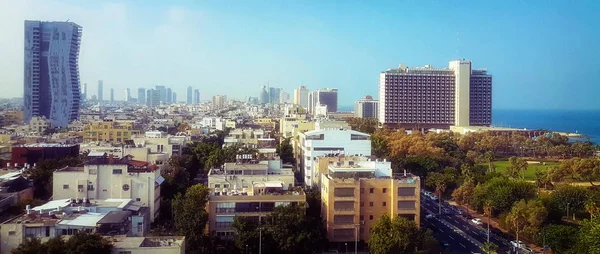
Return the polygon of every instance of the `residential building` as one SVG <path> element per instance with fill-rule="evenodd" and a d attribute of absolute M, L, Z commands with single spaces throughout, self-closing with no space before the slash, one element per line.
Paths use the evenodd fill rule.
<path fill-rule="evenodd" d="M 308 186 L 312 186 L 316 169 L 314 164 L 316 157 L 328 154 L 335 153 L 351 155 L 371 156 L 371 146 L 370 135 L 356 131 L 345 129 L 321 129 L 299 133 L 298 150 L 298 162 L 304 178 L 304 183 Z"/>
<path fill-rule="evenodd" d="M 36 143 L 32 144 L 28 144 L 15 146 L 12 147 L 11 158 L 11 166 L 28 168 L 30 167 L 34 167 L 36 163 L 40 161 L 53 159 L 57 160 L 69 157 L 75 157 L 79 156 L 80 148 L 80 144 L 69 144 L 47 143 Z"/>
<path fill-rule="evenodd" d="M 18 110 L 5 110 L 0 113 L 2 117 L 2 122 L 1 124 L 6 126 L 16 124 L 23 124 L 24 120 L 24 111 Z"/>
<path fill-rule="evenodd" d="M 138 88 L 138 94 L 137 103 L 140 104 L 146 104 L 146 89 L 142 88 Z"/>
<path fill-rule="evenodd" d="M 212 169 L 209 173 L 208 185 L 211 191 L 207 208 L 209 214 L 208 231 L 219 237 L 226 238 L 232 237 L 234 232 L 232 224 L 236 216 L 242 216 L 255 221 L 259 221 L 273 211 L 275 207 L 282 205 L 296 206 L 306 202 L 306 197 L 301 188 L 294 187 L 294 176 L 291 168 L 282 168 L 281 163 L 278 159 L 274 160 L 256 162 L 249 157 L 241 158 L 244 156 L 238 158 L 238 163 L 226 163 L 222 169 Z"/>
<path fill-rule="evenodd" d="M 220 109 L 224 108 L 225 104 L 226 97 L 222 95 L 214 95 L 212 99 L 212 104 L 214 109 Z"/>
<path fill-rule="evenodd" d="M 22 176 L 23 170 L 8 170 L 8 168 L 4 168 L 0 172 L 0 213 L 4 215 L 6 210 L 12 209 L 21 202 L 25 202 L 28 200 L 33 200 L 33 186 L 32 181 L 25 178 Z M 2 240 L 0 237 L 0 241 Z"/>
<path fill-rule="evenodd" d="M 148 131 L 143 135 L 135 135 L 131 138 L 133 142 L 136 147 L 146 147 L 150 148 L 150 153 L 166 153 L 168 158 L 172 156 L 181 156 L 186 145 L 188 140 L 186 136 L 178 136 L 168 135 L 165 133 L 158 131 Z"/>
<path fill-rule="evenodd" d="M 28 204 L 25 210 L 25 214 L 11 219 L 0 225 L 1 253 L 9 253 L 12 249 L 16 248 L 27 238 L 39 238 L 43 243 L 56 236 L 68 237 L 82 231 L 106 236 L 119 235 L 123 237 L 143 237 L 148 233 L 150 226 L 149 210 L 140 203 L 128 198 L 112 198 L 91 200 L 87 198 L 54 199 L 45 204 L 31 208 Z"/>
<path fill-rule="evenodd" d="M 132 237 L 112 236 L 107 239 L 113 244 L 112 250 L 112 254 L 185 254 L 185 236 L 163 236 L 141 237 Z"/>
<path fill-rule="evenodd" d="M 306 109 L 308 109 L 308 100 L 309 90 L 304 86 L 300 86 L 299 88 L 295 89 L 294 90 L 294 104 L 299 105 Z"/>
<path fill-rule="evenodd" d="M 205 117 L 203 118 L 201 123 L 204 127 L 208 127 L 210 129 L 214 130 L 218 130 L 222 131 L 225 130 L 225 122 L 226 120 L 220 117 L 216 117 L 212 116 L 214 117 Z"/>
<path fill-rule="evenodd" d="M 269 132 L 265 132 L 264 130 L 260 129 L 235 129 L 230 131 L 228 136 L 224 140 L 224 147 L 232 146 L 237 144 L 242 145 L 246 147 L 259 149 L 266 148 L 275 148 L 277 144 L 275 138 L 271 137 Z"/>
<path fill-rule="evenodd" d="M 119 143 L 124 142 L 131 139 L 133 135 L 141 134 L 139 130 L 134 129 L 134 122 L 130 121 L 116 121 L 107 120 L 99 122 L 93 122 L 89 123 L 84 126 L 84 142 L 115 142 Z"/>
<path fill-rule="evenodd" d="M 98 87 L 97 85 L 98 90 L 97 95 L 97 99 L 100 103 L 101 105 L 103 101 L 103 81 L 101 80 L 98 81 Z"/>
<path fill-rule="evenodd" d="M 372 96 L 368 95 L 366 97 L 355 102 L 355 108 L 354 106 L 355 112 L 355 117 L 360 118 L 377 118 L 378 116 L 379 101 L 373 99 Z"/>
<path fill-rule="evenodd" d="M 48 22 L 25 20 L 24 57 L 24 120 L 28 124 L 32 117 L 45 117 L 51 121 L 53 126 L 60 127 L 66 127 L 70 121 L 78 120 L 81 96 L 80 87 L 80 81 L 78 61 L 82 31 L 82 27 L 72 22 Z"/>
<path fill-rule="evenodd" d="M 338 108 L 338 89 L 324 88 L 326 89 L 320 89 L 309 93 L 309 111 L 313 115 L 317 106 L 322 105 L 327 105 L 327 112 L 337 112 Z"/>
<path fill-rule="evenodd" d="M 53 174 L 53 197 L 55 200 L 62 199 L 78 199 L 83 198 L 97 200 L 101 200 L 113 198 L 134 200 L 149 208 L 151 222 L 159 216 L 160 200 L 160 185 L 164 180 L 160 173 L 160 168 L 145 161 L 133 160 L 131 156 L 125 156 L 119 159 L 116 159 L 104 153 L 88 153 L 88 160 L 83 167 L 66 167 L 61 169 L 57 169 Z"/>
<path fill-rule="evenodd" d="M 195 89 L 194 92 L 194 104 L 200 104 L 200 94 L 199 89 Z"/>
<path fill-rule="evenodd" d="M 48 119 L 44 116 L 38 116 L 36 117 L 32 117 L 29 122 L 29 131 L 41 135 L 45 133 L 48 129 L 54 128 L 52 121 Z"/>
<path fill-rule="evenodd" d="M 420 177 L 408 173 L 400 174 L 392 174 L 390 162 L 358 161 L 351 160 L 332 163 L 328 167 L 328 172 L 321 175 L 321 215 L 324 220 L 329 242 L 344 242 L 361 241 L 368 242 L 372 228 L 378 219 L 385 214 L 389 215 L 392 219 L 398 216 L 403 217 L 419 225 L 420 219 Z M 381 167 L 375 166 L 378 162 Z"/>
<path fill-rule="evenodd" d="M 186 100 L 187 98 L 186 103 L 189 105 L 193 104 L 193 90 L 191 86 L 189 86 L 187 87 Z"/>
<path fill-rule="evenodd" d="M 421 68 L 409 68 L 402 64 L 399 68 L 389 69 L 379 74 L 379 97 L 380 101 L 379 120 L 384 126 L 421 129 L 428 128 L 440 128 L 447 129 L 451 126 L 487 126 L 491 125 L 492 87 L 492 76 L 485 70 L 472 69 L 470 60 L 458 60 L 449 62 L 449 68 L 432 68 L 429 64 Z"/>

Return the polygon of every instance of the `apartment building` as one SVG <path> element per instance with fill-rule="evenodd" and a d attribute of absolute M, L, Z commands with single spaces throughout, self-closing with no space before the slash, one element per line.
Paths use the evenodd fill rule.
<path fill-rule="evenodd" d="M 142 206 L 149 207 L 151 221 L 158 217 L 160 204 L 160 185 L 164 180 L 160 173 L 160 168 L 145 161 L 133 160 L 131 156 L 124 156 L 123 158 L 117 159 L 104 153 L 88 153 L 88 160 L 83 167 L 66 167 L 61 169 L 57 169 L 53 174 L 53 191 L 54 199 L 72 199 L 83 198 L 97 200 L 113 198 L 125 199 L 131 199 L 141 203 Z"/>
<path fill-rule="evenodd" d="M 420 219 L 420 178 L 411 174 L 392 174 L 391 165 L 388 161 L 377 166 L 373 161 L 360 161 L 346 160 L 328 165 L 328 173 L 321 175 L 321 188 L 322 210 L 321 214 L 325 221 L 327 237 L 330 242 L 337 242 L 368 241 L 373 226 L 382 215 L 387 214 L 392 218 L 400 216 L 415 222 L 418 227 Z"/>
<path fill-rule="evenodd" d="M 185 254 L 185 236 L 163 236 L 141 237 L 131 237 L 113 236 L 111 237 L 107 237 L 109 241 L 113 244 L 112 251 L 113 254 Z"/>
<path fill-rule="evenodd" d="M 38 162 L 42 160 L 56 159 L 57 160 L 67 157 L 75 157 L 79 155 L 80 148 L 80 144 L 69 144 L 47 143 L 35 143 L 33 144 L 29 144 L 14 146 L 12 147 L 11 158 L 11 164 L 15 167 L 33 167 Z"/>
<path fill-rule="evenodd" d="M 188 138 L 185 136 L 180 136 L 168 135 L 165 133 L 158 131 L 148 131 L 141 135 L 134 135 L 131 140 L 132 140 L 135 147 L 145 147 L 150 148 L 150 153 L 166 153 L 168 157 L 175 156 L 181 156 L 184 148 L 187 146 Z"/>
<path fill-rule="evenodd" d="M 292 99 L 294 99 L 293 103 L 296 105 L 298 105 L 306 109 L 308 106 L 308 99 L 309 91 L 305 86 L 301 86 L 298 88 L 294 89 L 294 95 L 293 93 L 294 98 Z"/>
<path fill-rule="evenodd" d="M 0 225 L 0 253 L 8 253 L 21 244 L 25 238 L 37 238 L 44 242 L 56 236 L 69 236 L 81 231 L 103 235 L 120 235 L 124 237 L 143 237 L 149 232 L 150 224 L 148 208 L 131 199 L 114 199 L 92 200 L 84 199 L 55 199 L 40 206 L 34 207 L 27 206 L 25 214 L 9 220 Z"/>
<path fill-rule="evenodd" d="M 36 117 L 31 117 L 29 120 L 29 132 L 33 132 L 38 134 L 40 135 L 44 134 L 47 130 L 53 128 L 52 122 L 49 120 L 44 116 L 34 116 Z"/>
<path fill-rule="evenodd" d="M 372 96 L 368 95 L 368 96 L 355 102 L 355 105 L 354 110 L 355 108 L 354 116 L 358 118 L 377 118 L 378 116 L 379 101 L 373 99 Z"/>
<path fill-rule="evenodd" d="M 371 146 L 370 135 L 361 132 L 345 129 L 335 129 L 321 129 L 299 133 L 298 150 L 298 156 L 297 161 L 303 174 L 305 184 L 309 186 L 313 186 L 315 171 L 315 163 L 316 157 L 334 153 L 350 155 L 371 156 Z"/>
<path fill-rule="evenodd" d="M 84 136 L 84 142 L 104 142 L 123 143 L 131 139 L 133 135 L 138 135 L 142 131 L 134 129 L 135 123 L 134 121 L 121 121 L 103 120 L 105 121 L 93 122 L 85 125 L 83 130 Z"/>
<path fill-rule="evenodd" d="M 323 89 L 319 89 L 309 93 L 308 97 L 309 103 L 308 101 L 309 112 L 314 115 L 316 107 L 320 105 L 326 105 L 327 112 L 338 112 L 338 89 L 325 88 Z"/>
<path fill-rule="evenodd" d="M 254 161 L 245 157 L 239 159 L 237 163 L 226 163 L 222 169 L 213 169 L 209 172 L 208 185 L 212 190 L 207 207 L 209 215 L 208 230 L 221 238 L 232 238 L 234 231 L 232 224 L 236 216 L 243 216 L 253 220 L 258 221 L 273 211 L 275 207 L 282 205 L 290 205 L 295 206 L 306 202 L 306 197 L 301 188 L 294 187 L 294 175 L 291 168 L 282 167 L 280 159 L 265 161 Z"/>
<path fill-rule="evenodd" d="M 408 128 L 443 128 L 447 129 L 451 126 L 487 126 L 491 125 L 492 87 L 492 76 L 483 69 L 478 70 L 471 67 L 471 61 L 467 60 L 450 61 L 448 68 L 432 68 L 429 64 L 421 68 L 409 68 L 402 64 L 397 68 L 381 72 L 379 78 L 379 121 L 386 126 Z"/>
<path fill-rule="evenodd" d="M 267 132 L 261 129 L 237 129 L 230 131 L 229 135 L 224 139 L 224 147 L 227 147 L 235 145 L 242 145 L 246 147 L 259 149 L 264 148 L 274 148 L 277 144 L 275 138 L 272 138 L 269 132 Z"/>

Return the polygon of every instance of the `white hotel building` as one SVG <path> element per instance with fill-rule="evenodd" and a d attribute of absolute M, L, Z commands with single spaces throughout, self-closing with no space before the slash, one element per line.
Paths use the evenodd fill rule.
<path fill-rule="evenodd" d="M 345 129 L 321 129 L 299 133 L 299 150 L 301 154 L 300 167 L 303 173 L 305 185 L 312 186 L 315 177 L 320 177 L 318 169 L 315 169 L 315 162 L 318 156 L 330 154 L 339 154 L 365 156 L 371 156 L 371 146 L 370 135 L 361 132 Z"/>

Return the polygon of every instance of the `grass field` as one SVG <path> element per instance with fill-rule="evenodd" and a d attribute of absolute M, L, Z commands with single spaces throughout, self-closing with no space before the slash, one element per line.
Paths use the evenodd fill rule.
<path fill-rule="evenodd" d="M 543 163 L 537 164 L 529 164 L 527 169 L 525 172 L 525 180 L 535 180 L 535 170 L 539 168 L 545 171 L 546 170 L 551 167 L 557 166 L 560 164 L 557 162 L 545 162 L 545 165 L 541 164 Z M 499 161 L 495 161 L 494 164 L 496 167 L 496 172 L 502 173 L 506 172 L 507 167 L 509 166 L 509 162 L 506 160 L 501 160 Z"/>

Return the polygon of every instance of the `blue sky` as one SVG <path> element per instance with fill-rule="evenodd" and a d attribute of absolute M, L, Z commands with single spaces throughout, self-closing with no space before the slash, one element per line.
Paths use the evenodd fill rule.
<path fill-rule="evenodd" d="M 129 1 L 119 2 L 97 1 L 59 1 L 27 0 L 23 1 L 0 1 L 0 30 L 5 34 L 0 39 L 0 86 L 9 88 L 0 97 L 22 96 L 22 68 L 23 19 L 54 20 L 71 20 L 83 26 L 83 36 L 80 60 L 81 81 L 89 85 L 89 95 L 95 95 L 97 80 L 104 79 L 105 99 L 111 86 L 119 91 L 125 88 L 151 87 L 158 84 L 173 88 L 181 100 L 188 85 L 200 89 L 203 101 L 215 94 L 226 94 L 231 97 L 257 96 L 261 85 L 269 84 L 283 88 L 289 93 L 302 83 L 312 89 L 326 87 L 339 88 L 340 105 L 350 105 L 356 100 L 368 94 L 377 97 L 378 73 L 402 63 L 412 66 L 431 64 L 435 67 L 446 67 L 449 60 L 460 58 L 472 59 L 474 68 L 486 68 L 494 76 L 493 107 L 497 109 L 583 109 L 600 110 L 600 17 L 600 1 L 298 1 L 154 1 Z"/>

